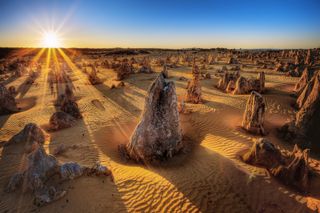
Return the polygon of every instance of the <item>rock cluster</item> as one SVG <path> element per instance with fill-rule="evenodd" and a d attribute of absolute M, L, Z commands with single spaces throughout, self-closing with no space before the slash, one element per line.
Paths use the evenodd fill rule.
<path fill-rule="evenodd" d="M 287 185 L 290 185 L 302 191 L 307 191 L 310 182 L 311 170 L 309 166 L 308 157 L 308 150 L 301 150 L 295 145 L 293 151 L 288 153 L 283 153 L 268 140 L 264 138 L 259 138 L 254 144 L 250 150 L 243 155 L 242 154 L 242 159 L 247 163 L 264 167 L 268 170 L 270 174 L 277 178 Z"/>
<path fill-rule="evenodd" d="M 280 136 L 284 137 L 286 140 L 294 142 L 299 144 L 304 147 L 315 148 L 319 149 L 320 147 L 319 143 L 320 137 L 319 125 L 320 121 L 320 72 L 314 74 L 312 78 L 307 84 L 298 98 L 297 103 L 300 110 L 297 112 L 294 120 L 286 124 L 279 130 Z"/>
<path fill-rule="evenodd" d="M 27 152 L 27 159 L 23 169 L 12 176 L 6 188 L 6 192 L 12 192 L 23 186 L 30 190 L 35 194 L 34 203 L 39 206 L 45 205 L 63 197 L 67 192 L 64 190 L 58 190 L 55 185 L 49 185 L 49 183 L 53 184 L 55 176 L 62 180 L 69 180 L 85 175 L 110 175 L 111 173 L 106 167 L 101 165 L 98 163 L 91 168 L 79 165 L 78 163 L 72 162 L 61 164 L 54 156 L 47 154 L 42 144 L 45 139 L 44 135 L 41 129 L 34 124 L 28 124 L 21 132 L 14 136 L 11 140 L 7 142 L 8 146 L 12 145 L 12 143 L 25 144 L 31 145 Z"/>
<path fill-rule="evenodd" d="M 152 69 L 149 61 L 148 58 L 144 58 L 141 65 L 140 69 L 137 71 L 140 73 L 153 73 L 154 71 Z"/>

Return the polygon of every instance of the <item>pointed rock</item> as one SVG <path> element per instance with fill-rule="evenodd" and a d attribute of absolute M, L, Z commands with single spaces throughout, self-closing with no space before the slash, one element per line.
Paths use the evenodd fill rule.
<path fill-rule="evenodd" d="M 17 112 L 18 110 L 14 96 L 10 93 L 4 85 L 0 83 L 0 115 L 3 114 L 11 113 L 13 112 Z"/>
<path fill-rule="evenodd" d="M 130 142 L 125 146 L 119 146 L 119 151 L 124 157 L 132 159 L 136 161 L 147 162 L 155 160 L 159 160 L 171 157 L 177 152 L 179 151 L 182 146 L 182 135 L 179 120 L 179 113 L 177 107 L 177 98 L 174 83 L 165 81 L 163 74 L 160 74 L 152 84 L 148 91 L 148 95 L 145 100 L 145 104 L 140 123 L 139 123 L 130 139 Z"/>
<path fill-rule="evenodd" d="M 252 91 L 250 96 L 247 102 L 246 108 L 243 116 L 242 127 L 248 131 L 256 134 L 260 134 L 264 135 L 265 131 L 263 126 L 265 109 L 266 106 L 265 101 L 262 95 L 254 91 Z"/>

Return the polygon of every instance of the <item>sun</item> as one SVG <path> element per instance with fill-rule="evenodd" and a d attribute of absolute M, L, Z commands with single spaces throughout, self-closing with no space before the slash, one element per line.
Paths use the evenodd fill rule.
<path fill-rule="evenodd" d="M 43 34 L 42 43 L 43 47 L 50 48 L 57 48 L 61 46 L 61 43 L 58 35 L 54 32 L 46 32 Z"/>

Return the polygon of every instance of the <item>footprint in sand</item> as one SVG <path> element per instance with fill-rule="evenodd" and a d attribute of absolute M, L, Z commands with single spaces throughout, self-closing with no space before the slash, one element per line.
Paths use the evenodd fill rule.
<path fill-rule="evenodd" d="M 105 107 L 103 105 L 98 99 L 95 99 L 90 102 L 97 108 L 102 111 L 105 111 Z"/>

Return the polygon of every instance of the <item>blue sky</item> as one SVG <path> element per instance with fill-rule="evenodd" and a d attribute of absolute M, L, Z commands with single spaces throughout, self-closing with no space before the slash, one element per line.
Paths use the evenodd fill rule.
<path fill-rule="evenodd" d="M 40 46 L 43 32 L 52 30 L 57 31 L 64 47 L 156 47 L 169 48 L 202 47 L 253 48 L 305 48 L 320 47 L 320 0 L 272 0 L 268 1 L 204 0 L 170 0 L 155 1 L 139 0 L 96 1 L 92 0 L 57 0 L 53 1 L 29 0 L 18 1 L 0 1 L 0 46 Z"/>

